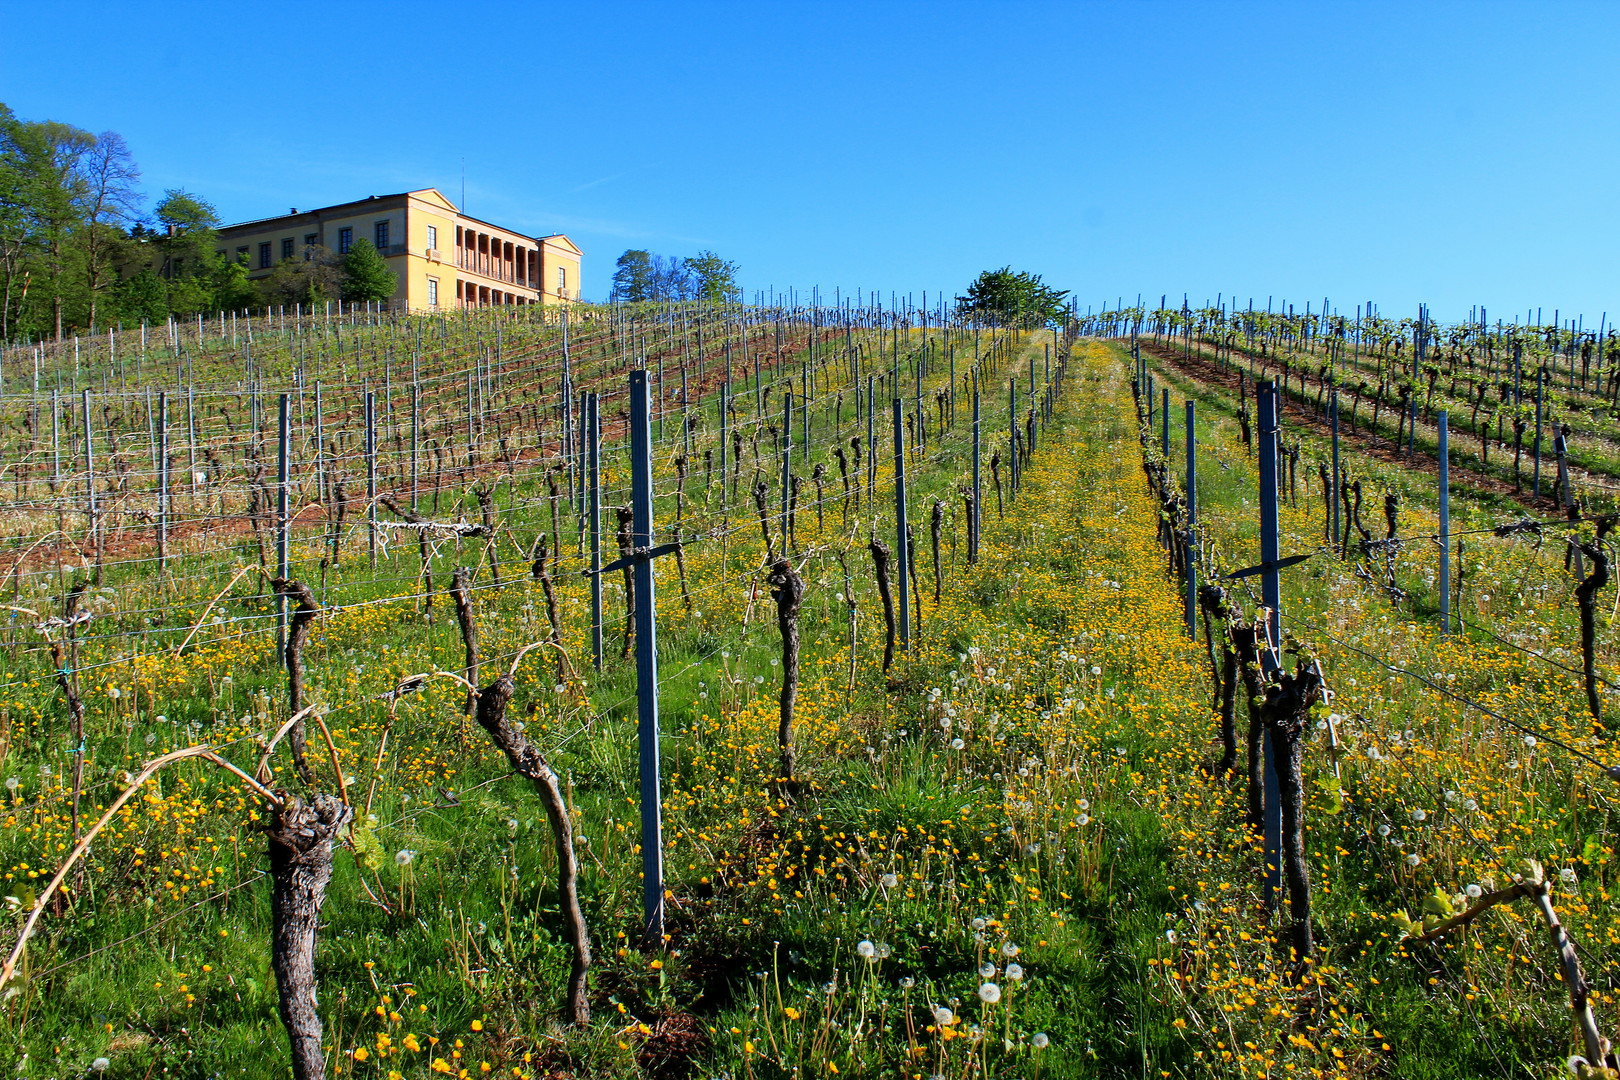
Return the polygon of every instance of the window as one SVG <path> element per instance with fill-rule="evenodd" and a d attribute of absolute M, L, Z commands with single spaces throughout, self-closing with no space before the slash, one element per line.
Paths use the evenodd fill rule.
<path fill-rule="evenodd" d="M 259 243 L 258 262 L 259 269 L 268 269 L 271 265 L 271 243 L 267 241 Z"/>
<path fill-rule="evenodd" d="M 338 253 L 344 255 L 348 254 L 352 247 L 353 243 L 353 227 L 344 227 L 339 230 L 339 244 Z"/>
<path fill-rule="evenodd" d="M 236 248 L 237 261 L 245 265 L 247 265 L 249 249 L 245 244 Z"/>
<path fill-rule="evenodd" d="M 227 252 L 222 249 L 217 252 L 218 257 L 222 260 L 226 258 Z"/>
<path fill-rule="evenodd" d="M 386 252 L 389 246 L 389 222 L 385 220 L 374 224 L 374 243 L 379 251 Z"/>
<path fill-rule="evenodd" d="M 437 309 L 438 303 L 439 279 L 435 277 L 427 277 L 427 301 L 430 308 Z"/>
<path fill-rule="evenodd" d="M 427 236 L 427 248 L 435 251 L 438 247 L 436 226 L 430 225 L 426 228 Z"/>
<path fill-rule="evenodd" d="M 567 281 L 567 272 L 566 267 L 559 266 L 557 276 L 557 293 L 560 297 L 566 295 Z"/>
<path fill-rule="evenodd" d="M 284 260 L 292 258 L 294 254 L 295 242 L 293 238 L 287 237 L 282 240 L 281 249 L 281 258 Z"/>
<path fill-rule="evenodd" d="M 311 258 L 314 248 L 318 245 L 319 233 L 311 233 L 304 236 L 304 257 L 306 261 Z"/>

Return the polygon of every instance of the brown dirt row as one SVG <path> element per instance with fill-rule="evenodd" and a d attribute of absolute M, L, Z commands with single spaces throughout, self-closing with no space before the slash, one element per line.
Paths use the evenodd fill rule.
<path fill-rule="evenodd" d="M 1223 368 L 1201 354 L 1185 355 L 1177 350 L 1139 337 L 1137 344 L 1142 352 L 1168 364 L 1184 376 L 1206 385 L 1218 386 L 1235 396 L 1239 393 L 1240 377 L 1238 373 Z M 1542 516 L 1557 515 L 1559 507 L 1549 496 L 1535 498 L 1527 491 L 1515 492 L 1511 483 L 1493 475 L 1488 475 L 1454 461 L 1450 465 L 1450 479 L 1454 489 L 1464 487 L 1513 503 Z M 1341 417 L 1339 436 L 1341 444 L 1363 455 L 1390 464 L 1414 467 L 1433 473 L 1438 471 L 1438 460 L 1435 455 L 1418 448 L 1411 454 L 1394 446 L 1388 439 L 1363 429 L 1352 432 Z M 1319 415 L 1286 394 L 1279 399 L 1279 421 L 1306 428 L 1325 438 L 1331 436 L 1331 426 L 1327 418 Z"/>

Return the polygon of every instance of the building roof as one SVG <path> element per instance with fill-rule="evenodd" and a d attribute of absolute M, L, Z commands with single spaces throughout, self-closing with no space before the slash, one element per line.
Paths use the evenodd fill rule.
<path fill-rule="evenodd" d="M 375 195 L 359 200 L 222 226 L 218 231 L 223 234 L 239 230 L 253 230 L 284 220 L 288 222 L 318 214 L 347 211 L 372 203 L 403 199 L 413 197 L 426 202 L 436 203 L 460 218 L 483 225 L 496 230 L 532 240 L 537 244 L 550 244 L 563 249 L 577 256 L 582 256 L 582 251 L 566 235 L 559 233 L 542 236 L 534 236 L 515 229 L 466 214 L 437 189 L 431 187 L 390 194 Z"/>

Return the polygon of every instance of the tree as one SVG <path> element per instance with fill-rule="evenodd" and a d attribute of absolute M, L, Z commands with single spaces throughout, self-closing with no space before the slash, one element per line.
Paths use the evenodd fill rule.
<path fill-rule="evenodd" d="M 609 299 L 614 302 L 639 302 L 652 299 L 653 260 L 647 250 L 631 249 L 625 251 L 617 261 Z"/>
<path fill-rule="evenodd" d="M 165 230 L 156 237 L 155 246 L 159 256 L 159 275 L 167 282 L 169 309 L 175 315 L 181 317 L 218 310 L 215 301 L 216 280 L 222 268 L 216 249 L 219 218 L 211 203 L 183 189 L 168 189 L 154 210 L 154 215 Z"/>
<path fill-rule="evenodd" d="M 385 301 L 393 296 L 397 286 L 397 276 L 389 267 L 386 261 L 369 240 L 362 238 L 355 242 L 343 260 L 343 277 L 342 294 L 344 299 L 352 301 Z"/>
<path fill-rule="evenodd" d="M 140 174 L 126 143 L 117 132 L 107 131 L 98 136 L 85 161 L 85 271 L 89 305 L 88 322 L 93 327 L 96 321 L 98 295 L 110 276 L 109 256 L 125 239 L 123 224 L 135 217 L 141 197 L 137 186 Z"/>
<path fill-rule="evenodd" d="M 168 291 L 162 279 L 148 266 L 144 266 L 132 275 L 120 281 L 112 287 L 110 305 L 117 318 L 130 325 L 142 323 L 152 324 L 165 323 L 170 314 Z"/>
<path fill-rule="evenodd" d="M 742 293 L 736 281 L 738 264 L 724 260 L 712 251 L 703 250 L 697 256 L 686 258 L 682 264 L 694 280 L 693 293 L 696 298 L 711 303 L 724 303 L 737 299 Z"/>
<path fill-rule="evenodd" d="M 310 308 L 342 295 L 343 261 L 325 246 L 313 246 L 306 249 L 302 256 L 282 260 L 262 284 L 263 295 L 265 303 L 289 306 L 300 304 Z"/>
<path fill-rule="evenodd" d="M 72 251 L 70 242 L 82 221 L 88 188 L 80 164 L 94 146 L 95 137 L 82 129 L 55 121 L 27 122 L 14 120 L 7 125 L 6 138 L 19 170 L 17 193 L 31 244 L 43 256 L 51 309 L 51 326 L 57 341 L 63 336 L 66 275 Z"/>
<path fill-rule="evenodd" d="M 684 260 L 654 254 L 651 259 L 651 291 L 648 299 L 659 301 L 675 301 L 689 299 L 694 292 L 695 284 L 692 276 L 685 267 Z"/>
<path fill-rule="evenodd" d="M 213 275 L 213 309 L 218 310 L 239 310 L 248 306 L 259 298 L 259 289 L 248 277 L 248 268 L 243 260 L 221 260 Z"/>
<path fill-rule="evenodd" d="M 27 283 L 24 259 L 30 240 L 27 224 L 25 183 L 21 157 L 15 136 L 17 121 L 10 108 L 0 103 L 0 277 L 4 277 L 0 290 L 0 342 L 9 341 L 15 322 L 13 299 L 16 295 L 16 309 L 20 309 L 26 299 Z"/>
<path fill-rule="evenodd" d="M 1012 272 L 1010 266 L 992 271 L 985 271 L 970 285 L 967 295 L 957 297 L 958 316 L 993 325 L 1040 326 L 1063 317 L 1067 291 L 1056 290 L 1044 284 L 1040 276 L 1024 272 Z"/>

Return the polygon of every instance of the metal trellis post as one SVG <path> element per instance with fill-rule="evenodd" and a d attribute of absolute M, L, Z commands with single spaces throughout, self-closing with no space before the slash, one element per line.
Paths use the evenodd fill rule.
<path fill-rule="evenodd" d="M 1280 669 L 1280 600 L 1278 488 L 1278 431 L 1276 383 L 1267 381 L 1257 386 L 1261 530 L 1262 599 L 1266 609 L 1267 641 L 1261 651 L 1262 667 L 1268 674 Z M 1263 825 L 1266 867 L 1265 899 L 1268 909 L 1276 906 L 1281 883 L 1280 861 L 1281 819 L 1279 782 L 1275 771 L 1271 735 L 1267 732 L 1264 743 Z"/>
<path fill-rule="evenodd" d="M 899 646 L 902 651 L 908 651 L 910 636 L 909 572 L 909 549 L 907 531 L 907 514 L 905 484 L 905 448 L 902 398 L 895 397 L 892 404 L 893 416 L 895 467 L 895 499 L 899 600 Z"/>
<path fill-rule="evenodd" d="M 367 513 L 369 554 L 371 567 L 375 569 L 377 552 L 376 461 L 375 405 L 375 392 L 367 390 L 365 394 L 364 407 L 366 431 L 365 438 L 365 451 L 367 459 Z"/>
<path fill-rule="evenodd" d="M 973 393 L 972 406 L 973 410 L 972 431 L 973 440 L 972 457 L 973 503 L 972 540 L 969 551 L 969 564 L 976 564 L 979 554 L 981 519 L 980 509 L 981 487 L 981 408 L 977 369 L 973 374 Z"/>
<path fill-rule="evenodd" d="M 1439 533 L 1440 551 L 1438 587 L 1439 593 L 1440 627 L 1442 636 L 1448 635 L 1450 630 L 1449 592 L 1450 564 L 1449 460 L 1448 431 L 1448 412 L 1442 409 L 1437 415 L 1439 514 Z"/>
<path fill-rule="evenodd" d="M 279 400 L 276 542 L 277 576 L 285 581 L 289 575 L 288 542 L 290 457 L 291 453 L 290 394 L 282 393 Z M 277 657 L 285 657 L 288 624 L 285 595 L 277 595 Z M 368 394 L 368 415 L 370 403 Z"/>
<path fill-rule="evenodd" d="M 1197 570 L 1194 555 L 1197 517 L 1196 474 L 1195 403 L 1188 401 L 1185 406 L 1186 422 L 1186 469 L 1187 531 L 1184 554 L 1184 562 L 1186 573 L 1186 609 L 1185 616 L 1189 638 L 1196 641 L 1197 583 Z"/>
<path fill-rule="evenodd" d="M 601 559 L 601 516 L 600 435 L 598 395 L 593 392 L 588 394 L 588 422 L 587 439 L 590 508 L 589 514 L 591 557 L 591 607 L 593 654 L 595 669 L 602 672 L 604 659 L 603 638 Z"/>

